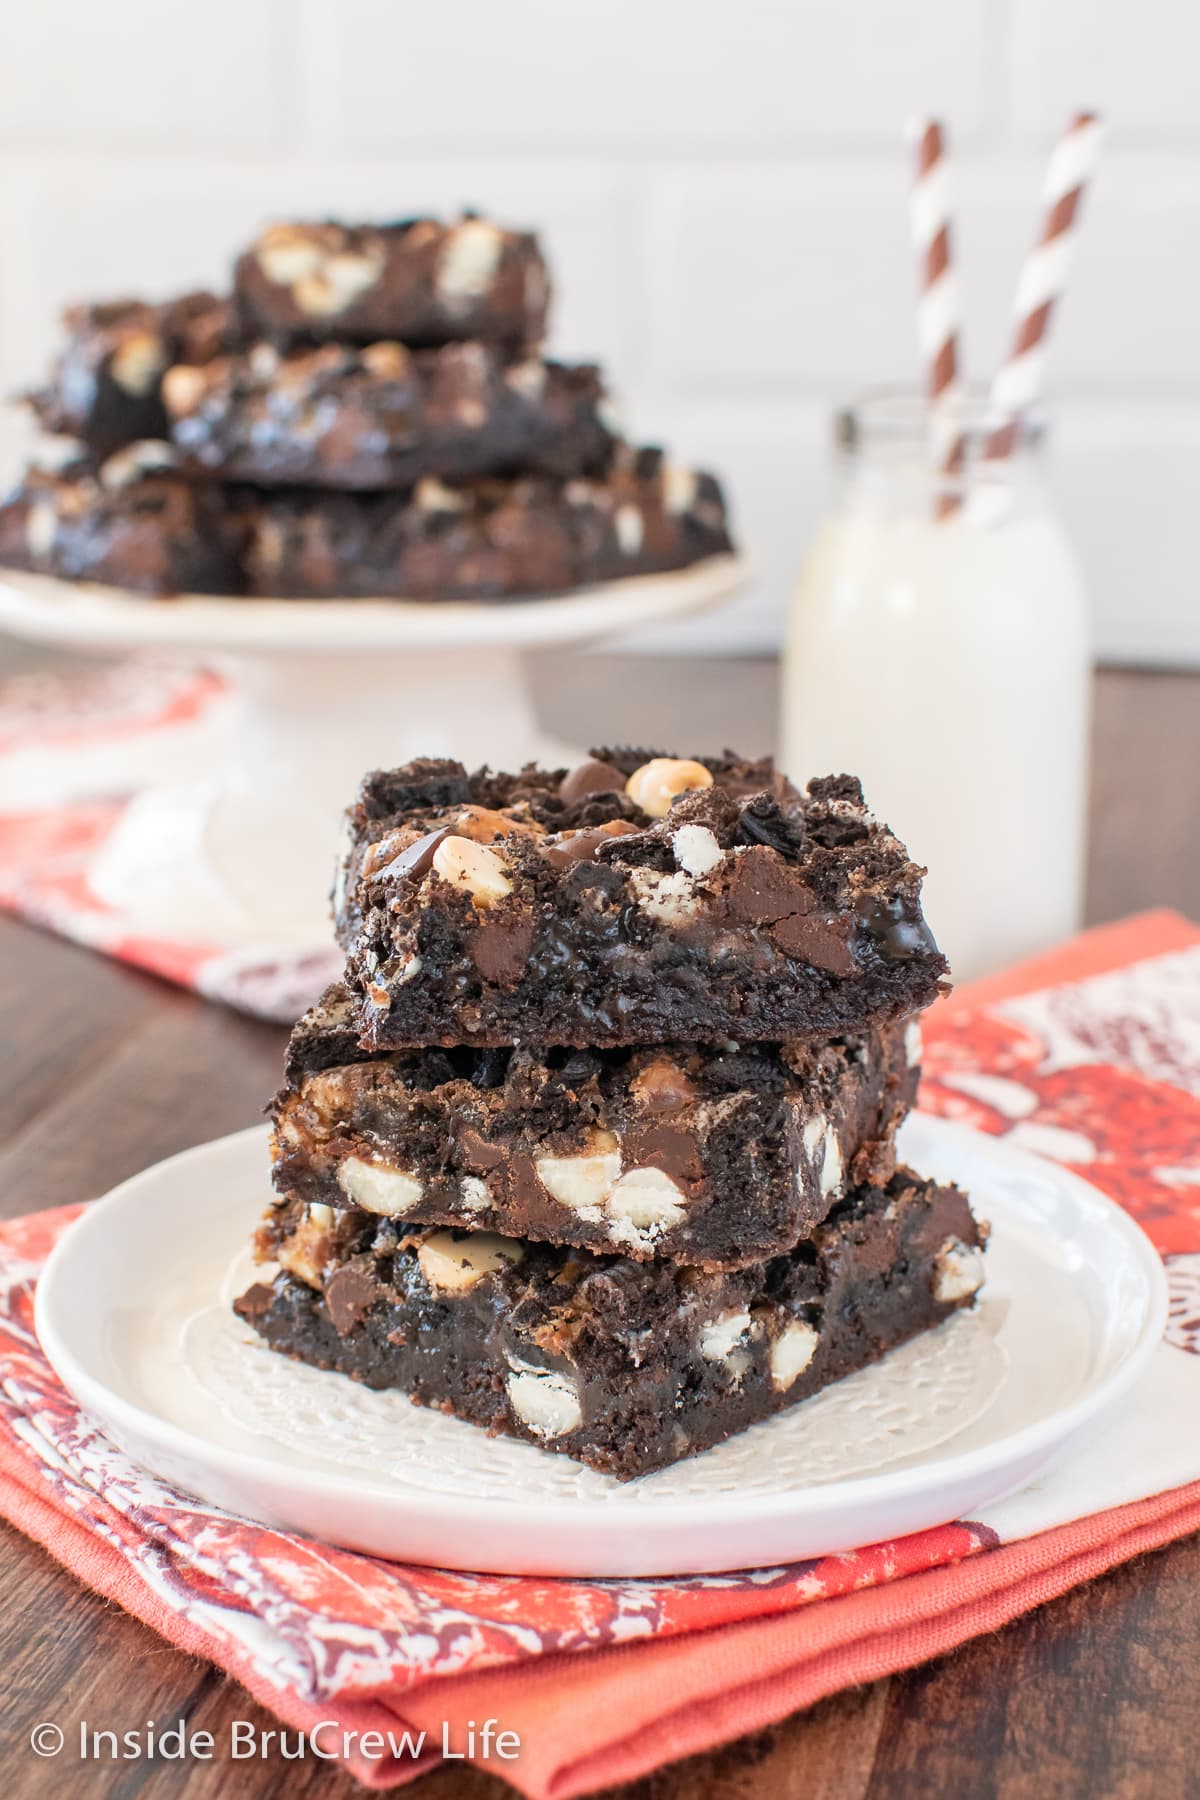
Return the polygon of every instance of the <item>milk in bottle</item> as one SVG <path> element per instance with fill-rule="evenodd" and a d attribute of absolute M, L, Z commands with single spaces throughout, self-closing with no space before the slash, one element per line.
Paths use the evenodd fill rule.
<path fill-rule="evenodd" d="M 958 489 L 947 491 L 929 470 L 924 409 L 916 393 L 871 396 L 838 419 L 838 498 L 810 548 L 796 589 L 783 671 L 783 766 L 796 779 L 847 769 L 861 777 L 869 803 L 929 869 L 925 913 L 959 980 L 1003 966 L 1065 938 L 1080 924 L 1090 681 L 1088 620 L 1079 564 L 1047 495 L 1041 463 L 1042 430 L 1031 426 L 1007 462 L 968 472 Z"/>

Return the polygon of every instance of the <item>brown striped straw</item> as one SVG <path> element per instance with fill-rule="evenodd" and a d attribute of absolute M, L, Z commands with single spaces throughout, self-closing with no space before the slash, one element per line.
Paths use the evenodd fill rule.
<path fill-rule="evenodd" d="M 998 462 L 1012 455 L 1028 412 L 1041 398 L 1044 387 L 1047 338 L 1056 304 L 1064 289 L 1076 241 L 1082 199 L 1097 162 L 1102 133 L 1100 121 L 1094 112 L 1077 113 L 1052 153 L 1043 188 L 1042 230 L 1022 268 L 1013 305 L 1013 336 L 1007 358 L 995 376 L 989 395 L 989 429 L 982 451 L 985 461 Z"/>
<path fill-rule="evenodd" d="M 917 311 L 918 342 L 928 396 L 932 465 L 936 475 L 951 485 L 937 496 L 936 511 L 939 518 L 956 510 L 961 497 L 952 489 L 962 475 L 965 452 L 959 358 L 960 307 L 957 276 L 952 254 L 948 167 L 943 127 L 936 120 L 918 119 L 908 128 L 916 159 L 910 195 L 911 233 L 918 266 L 919 289 Z"/>

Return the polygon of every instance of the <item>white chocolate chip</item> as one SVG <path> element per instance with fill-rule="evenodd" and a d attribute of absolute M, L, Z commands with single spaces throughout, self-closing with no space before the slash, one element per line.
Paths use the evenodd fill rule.
<path fill-rule="evenodd" d="M 433 1233 L 421 1243 L 417 1253 L 417 1261 L 430 1287 L 447 1292 L 463 1291 L 474 1286 L 486 1276 L 520 1263 L 525 1251 L 520 1241 L 487 1232 L 458 1233 L 446 1230 Z"/>
<path fill-rule="evenodd" d="M 534 1164 L 538 1178 L 555 1199 L 583 1217 L 599 1219 L 602 1208 L 621 1172 L 621 1158 L 615 1136 L 607 1132 L 595 1132 L 584 1154 L 562 1157 L 542 1157 Z"/>
<path fill-rule="evenodd" d="M 264 234 L 255 254 L 258 265 L 269 281 L 284 286 L 291 286 L 314 272 L 322 262 L 322 252 L 318 244 L 309 236 L 288 225 L 270 227 Z"/>
<path fill-rule="evenodd" d="M 826 1134 L 820 1181 L 821 1195 L 827 1199 L 841 1184 L 843 1175 L 843 1162 L 839 1142 L 836 1134 L 831 1128 Z"/>
<path fill-rule="evenodd" d="M 788 1325 L 771 1346 L 769 1359 L 772 1382 L 778 1391 L 787 1391 L 808 1367 L 817 1349 L 818 1334 L 812 1326 L 802 1321 L 794 1321 Z"/>
<path fill-rule="evenodd" d="M 398 970 L 392 977 L 394 987 L 402 987 L 417 978 L 422 971 L 424 966 L 423 960 L 420 955 L 414 953 L 408 956 Z"/>
<path fill-rule="evenodd" d="M 308 1216 L 314 1225 L 322 1229 L 329 1229 L 334 1224 L 334 1213 L 332 1207 L 324 1203 L 315 1202 L 308 1205 Z"/>
<path fill-rule="evenodd" d="M 387 1216 L 404 1217 L 422 1199 L 423 1183 L 412 1174 L 386 1163 L 369 1163 L 357 1157 L 349 1157 L 338 1168 L 338 1183 L 347 1196 L 366 1211 Z"/>
<path fill-rule="evenodd" d="M 499 264 L 503 243 L 502 234 L 496 226 L 485 220 L 468 219 L 453 228 L 447 235 L 437 268 L 436 285 L 440 298 L 453 308 L 464 311 L 487 292 Z"/>
<path fill-rule="evenodd" d="M 101 484 L 107 491 L 118 491 L 147 475 L 174 468 L 176 460 L 175 454 L 170 445 L 157 440 L 142 440 L 129 445 L 109 456 L 101 466 L 99 476 Z"/>
<path fill-rule="evenodd" d="M 464 837 L 455 835 L 445 838 L 437 848 L 432 859 L 432 869 L 444 880 L 468 893 L 477 907 L 486 908 L 511 893 L 512 885 L 505 873 L 502 860 L 493 849 Z"/>
<path fill-rule="evenodd" d="M 557 1371 L 532 1365 L 511 1356 L 508 1359 L 511 1371 L 506 1381 L 509 1402 L 515 1415 L 540 1438 L 556 1438 L 577 1429 L 582 1421 L 582 1410 L 577 1385 L 570 1377 Z"/>
<path fill-rule="evenodd" d="M 490 1193 L 485 1181 L 477 1176 L 464 1176 L 460 1184 L 460 1204 L 463 1211 L 473 1215 L 482 1211 L 490 1205 Z"/>
<path fill-rule="evenodd" d="M 689 874 L 698 878 L 710 872 L 723 859 L 724 853 L 715 834 L 707 827 L 694 824 L 680 826 L 671 839 L 672 847 L 678 865 Z"/>
<path fill-rule="evenodd" d="M 452 489 L 435 477 L 425 477 L 416 484 L 414 495 L 416 506 L 420 511 L 454 513 L 467 510 L 469 502 L 462 493 Z"/>
<path fill-rule="evenodd" d="M 49 501 L 39 501 L 30 506 L 26 521 L 25 535 L 27 552 L 32 559 L 39 560 L 50 555 L 56 539 L 58 520 L 55 507 Z"/>
<path fill-rule="evenodd" d="M 269 343 L 261 342 L 254 345 L 248 355 L 249 367 L 256 380 L 265 383 L 272 381 L 278 372 L 281 360 L 278 351 Z"/>
<path fill-rule="evenodd" d="M 657 1239 L 685 1218 L 686 1196 L 670 1176 L 657 1167 L 640 1167 L 629 1170 L 614 1183 L 605 1203 L 605 1211 L 612 1224 L 608 1236 L 638 1248 L 651 1248 Z"/>
<path fill-rule="evenodd" d="M 507 386 L 532 403 L 540 401 L 544 393 L 547 380 L 546 364 L 538 359 L 530 359 L 511 366 L 506 372 L 504 378 Z"/>
<path fill-rule="evenodd" d="M 976 1293 L 983 1283 L 984 1269 L 982 1252 L 977 1247 L 969 1247 L 957 1238 L 949 1238 L 941 1248 L 935 1263 L 934 1297 L 939 1303 L 948 1304 L 955 1303 Z"/>
<path fill-rule="evenodd" d="M 162 397 L 168 413 L 176 417 L 192 412 L 201 401 L 206 391 L 207 381 L 204 371 L 200 368 L 185 364 L 176 364 L 167 370 L 162 379 Z"/>
<path fill-rule="evenodd" d="M 299 279 L 292 286 L 293 297 L 300 308 L 311 316 L 327 316 L 343 311 L 377 282 L 382 271 L 384 258 L 381 249 L 363 253 L 343 252 L 322 258 L 316 268 Z"/>
<path fill-rule="evenodd" d="M 824 1141 L 828 1130 L 828 1121 L 824 1114 L 816 1113 L 806 1122 L 803 1133 L 803 1144 L 810 1161 L 815 1161 L 816 1156 Z"/>
<path fill-rule="evenodd" d="M 697 476 L 693 471 L 668 464 L 664 470 L 662 478 L 664 506 L 669 513 L 679 515 L 688 512 L 695 501 L 698 488 Z"/>
<path fill-rule="evenodd" d="M 752 1316 L 748 1310 L 728 1309 L 702 1326 L 700 1336 L 700 1352 L 707 1360 L 725 1360 L 731 1352 L 749 1333 L 752 1323 Z"/>
<path fill-rule="evenodd" d="M 843 1176 L 843 1160 L 837 1136 L 824 1114 L 816 1113 L 805 1124 L 802 1141 L 811 1167 L 815 1171 L 819 1155 L 820 1159 L 819 1183 L 821 1195 L 827 1198 L 841 1183 Z M 802 1188 L 804 1178 L 798 1174 L 796 1183 Z"/>
<path fill-rule="evenodd" d="M 682 923 L 692 917 L 699 908 L 701 898 L 695 889 L 693 877 L 682 871 L 664 875 L 643 867 L 630 870 L 629 881 L 639 907 L 651 917 L 663 923 Z"/>
<path fill-rule="evenodd" d="M 149 332 L 136 332 L 129 335 L 114 352 L 110 365 L 112 379 L 129 395 L 139 397 L 147 396 L 156 385 L 168 361 L 165 347 L 159 335 Z"/>
<path fill-rule="evenodd" d="M 752 1359 L 749 1340 L 757 1334 L 757 1326 L 748 1310 L 728 1309 L 701 1327 L 699 1343 L 700 1353 L 706 1360 L 723 1362 L 735 1385 L 741 1382 L 751 1365 Z"/>
<path fill-rule="evenodd" d="M 695 761 L 670 758 L 654 758 L 633 771 L 626 783 L 626 793 L 642 811 L 654 818 L 666 817 L 675 799 L 687 792 L 713 786 L 713 777 L 707 768 Z"/>
<path fill-rule="evenodd" d="M 614 524 L 619 547 L 622 554 L 631 557 L 636 556 L 642 550 L 644 538 L 644 523 L 641 509 L 635 505 L 627 503 L 617 508 L 614 519 Z"/>
<path fill-rule="evenodd" d="M 906 1025 L 904 1043 L 907 1066 L 912 1067 L 920 1064 L 922 1053 L 922 1036 L 920 1024 L 917 1020 L 912 1020 Z"/>

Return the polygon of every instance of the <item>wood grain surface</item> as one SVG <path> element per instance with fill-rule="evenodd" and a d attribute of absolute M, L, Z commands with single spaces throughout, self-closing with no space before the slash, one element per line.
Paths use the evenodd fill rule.
<path fill-rule="evenodd" d="M 766 1733 L 656 1774 L 622 1791 L 627 1800 L 906 1800 L 922 1796 L 1046 1800 L 1195 1800 L 1200 1791 L 1200 1538 L 1142 1558 L 934 1664 L 834 1698 Z M 7 1215 L 89 1198 L 167 1154 L 253 1122 L 275 1085 L 284 1035 L 12 921 L 0 918 L 0 1211 Z M 43 1552 L 0 1525 L 0 1744 L 7 1800 L 92 1800 L 309 1797 L 331 1800 L 363 1791 L 328 1766 L 306 1763 L 81 1763 L 72 1747 L 50 1763 L 27 1749 L 30 1729 L 41 1720 L 121 1731 L 180 1718 L 226 1742 L 231 1719 L 273 1724 L 238 1687 L 84 1590 Z M 1170 904 L 1200 918 L 1200 676 L 1104 671 L 1097 680 L 1088 919 L 1098 922 L 1152 904 Z M 545 724 L 577 739 L 765 749 L 773 734 L 774 669 L 766 663 L 588 658 L 546 660 L 539 684 Z M 416 1788 L 423 1800 L 500 1800 L 511 1791 L 491 1777 L 447 1767 Z"/>

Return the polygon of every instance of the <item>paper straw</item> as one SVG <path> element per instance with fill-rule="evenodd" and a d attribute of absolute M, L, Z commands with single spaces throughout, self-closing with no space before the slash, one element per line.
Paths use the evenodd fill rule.
<path fill-rule="evenodd" d="M 961 477 L 965 448 L 958 346 L 961 318 L 957 276 L 952 255 L 948 169 L 943 129 L 937 120 L 917 119 L 908 128 L 915 155 L 914 176 L 910 193 L 910 225 L 918 269 L 917 330 L 929 406 L 932 466 L 939 477 L 954 479 Z M 956 509 L 960 496 L 947 491 L 938 495 L 936 510 L 940 517 Z"/>
<path fill-rule="evenodd" d="M 1083 112 L 1077 114 L 1052 153 L 1043 189 L 1043 209 L 1040 236 L 1022 268 L 1013 305 L 1014 330 L 1009 354 L 995 377 L 989 395 L 989 416 L 992 424 L 984 443 L 983 459 L 994 462 L 1009 458 L 1016 444 L 1023 419 L 1043 394 L 1047 338 L 1055 306 L 1064 289 L 1075 245 L 1082 198 L 1096 165 L 1103 130 L 1095 113 Z"/>

